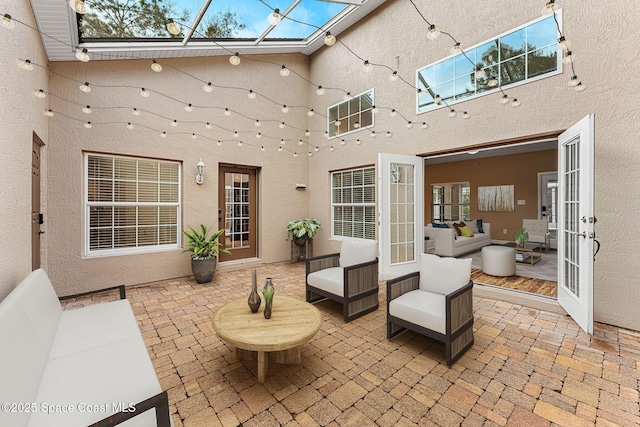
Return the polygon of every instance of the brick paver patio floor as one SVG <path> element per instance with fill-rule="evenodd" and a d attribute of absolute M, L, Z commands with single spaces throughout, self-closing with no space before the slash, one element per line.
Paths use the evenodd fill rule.
<path fill-rule="evenodd" d="M 210 284 L 199 285 L 191 277 L 132 287 L 127 292 L 163 389 L 168 390 L 171 411 L 175 427 L 311 425 L 332 426 L 396 426 L 409 425 L 432 426 L 583 426 L 640 425 L 639 387 L 640 379 L 640 333 L 596 323 L 593 337 L 583 333 L 571 318 L 494 300 L 474 297 L 475 319 L 475 345 L 449 369 L 444 363 L 444 349 L 441 344 L 408 331 L 391 341 L 386 339 L 385 314 L 385 286 L 381 282 L 380 309 L 345 325 L 339 304 L 328 301 L 316 304 L 323 316 L 322 329 L 303 349 L 301 366 L 271 365 L 265 384 L 257 383 L 255 362 L 236 362 L 234 351 L 216 336 L 210 320 L 214 311 L 231 300 L 249 297 L 251 269 L 227 271 L 220 269 Z M 267 276 L 272 277 L 276 288 L 275 305 L 279 294 L 304 299 L 304 263 L 287 263 L 266 264 L 258 269 L 259 286 Z M 67 308 L 91 302 L 82 300 L 67 303 Z M 109 296 L 97 296 L 93 300 L 103 300 Z"/>

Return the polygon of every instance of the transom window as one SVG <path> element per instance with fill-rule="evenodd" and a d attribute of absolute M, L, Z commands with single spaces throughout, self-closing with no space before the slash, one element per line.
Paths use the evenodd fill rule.
<path fill-rule="evenodd" d="M 334 172 L 331 174 L 332 220 L 332 237 L 350 237 L 375 240 L 376 223 L 375 218 L 375 166 Z"/>
<path fill-rule="evenodd" d="M 470 220 L 470 186 L 468 182 L 454 183 L 432 184 L 432 220 L 438 222 L 466 220 Z"/>
<path fill-rule="evenodd" d="M 372 111 L 374 104 L 374 89 L 368 91 L 337 104 L 332 105 L 328 109 L 328 132 L 329 138 L 336 137 L 340 135 L 351 133 L 359 130 L 374 126 L 374 120 Z"/>
<path fill-rule="evenodd" d="M 85 154 L 85 175 L 86 255 L 113 254 L 146 251 L 155 249 L 179 247 L 180 211 L 180 164 L 176 162 L 129 157 L 92 154 Z"/>
<path fill-rule="evenodd" d="M 422 95 L 417 98 L 417 112 L 421 113 L 443 107 L 444 103 L 436 104 L 435 99 L 439 94 L 441 99 L 449 104 L 453 104 L 464 99 L 496 92 L 501 87 L 506 87 L 562 73 L 561 64 L 561 57 L 558 53 L 558 30 L 554 18 L 551 16 L 533 21 L 502 35 L 465 50 L 465 55 L 461 54 L 445 59 L 418 70 L 417 75 L 417 87 L 422 89 Z M 476 77 L 475 69 L 478 65 L 485 73 L 485 77 Z M 562 16 L 558 11 L 557 16 L 560 25 Z"/>

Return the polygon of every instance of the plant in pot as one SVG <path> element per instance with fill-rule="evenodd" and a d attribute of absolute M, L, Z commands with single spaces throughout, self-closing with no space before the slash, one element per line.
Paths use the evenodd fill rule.
<path fill-rule="evenodd" d="M 516 245 L 523 248 L 529 239 L 529 237 L 528 233 L 525 228 L 520 228 L 522 229 L 517 230 L 515 234 L 515 237 Z"/>
<path fill-rule="evenodd" d="M 228 250 L 218 248 L 221 244 L 218 240 L 220 236 L 224 233 L 224 228 L 213 233 L 210 237 L 208 236 L 211 229 L 201 223 L 199 231 L 188 225 L 190 231 L 182 230 L 182 232 L 187 238 L 187 248 L 182 252 L 191 252 L 191 266 L 196 282 L 201 284 L 211 282 L 214 273 L 217 267 L 217 256 L 219 252 L 230 253 Z"/>
<path fill-rule="evenodd" d="M 317 232 L 321 227 L 321 225 L 317 219 L 313 218 L 308 218 L 306 219 L 299 219 L 291 221 L 287 224 L 287 231 L 297 245 L 302 246 L 305 244 L 308 239 L 312 239 Z"/>

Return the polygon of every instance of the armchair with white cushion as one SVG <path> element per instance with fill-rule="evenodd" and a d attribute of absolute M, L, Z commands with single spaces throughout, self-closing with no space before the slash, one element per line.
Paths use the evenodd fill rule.
<path fill-rule="evenodd" d="M 306 301 L 311 303 L 326 299 L 336 301 L 342 304 L 344 321 L 347 322 L 373 311 L 379 307 L 378 296 L 379 289 L 378 276 L 377 242 L 372 240 L 343 238 L 340 253 L 332 254 L 310 258 L 306 260 Z"/>
<path fill-rule="evenodd" d="M 471 259 L 440 258 L 436 255 L 421 254 L 420 271 L 387 281 L 387 338 L 390 339 L 408 329 L 444 343 L 447 367 L 452 364 L 474 343 L 473 326 L 474 319 L 472 293 L 473 283 L 470 279 L 471 269 Z"/>
<path fill-rule="evenodd" d="M 534 243 L 539 243 L 544 245 L 545 251 L 548 254 L 550 243 L 550 233 L 548 228 L 549 224 L 547 219 L 538 220 L 536 219 L 523 219 L 523 227 L 527 232 L 529 237 L 527 242 Z"/>

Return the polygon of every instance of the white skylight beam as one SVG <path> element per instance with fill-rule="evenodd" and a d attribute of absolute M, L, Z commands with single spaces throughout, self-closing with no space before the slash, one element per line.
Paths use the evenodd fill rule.
<path fill-rule="evenodd" d="M 209 7 L 212 0 L 204 0 L 204 1 L 198 13 L 185 36 L 182 41 L 183 46 L 187 44 L 191 39 L 196 29 L 203 17 Z"/>
<path fill-rule="evenodd" d="M 255 45 L 257 45 L 263 40 L 264 40 L 271 31 L 276 28 L 277 25 L 282 22 L 285 18 L 302 0 L 294 0 L 294 1 L 285 11 L 281 13 L 282 18 L 278 23 L 274 25 L 270 25 L 269 28 L 258 37 L 255 41 Z"/>

